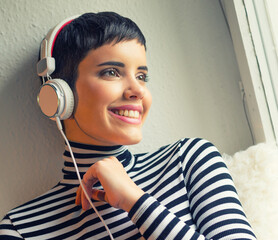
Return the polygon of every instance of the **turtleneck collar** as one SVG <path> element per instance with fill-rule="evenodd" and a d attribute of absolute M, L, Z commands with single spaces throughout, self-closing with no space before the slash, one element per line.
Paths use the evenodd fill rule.
<path fill-rule="evenodd" d="M 70 142 L 70 145 L 74 154 L 81 177 L 82 177 L 91 165 L 104 158 L 111 156 L 115 156 L 122 163 L 124 167 L 127 172 L 134 166 L 135 161 L 134 157 L 128 150 L 127 146 L 100 146 L 84 144 L 74 142 Z M 65 149 L 63 156 L 64 162 L 64 167 L 62 171 L 64 174 L 64 178 L 60 183 L 64 185 L 79 185 L 79 183 L 74 166 L 72 158 L 71 158 L 69 149 L 66 144 Z"/>

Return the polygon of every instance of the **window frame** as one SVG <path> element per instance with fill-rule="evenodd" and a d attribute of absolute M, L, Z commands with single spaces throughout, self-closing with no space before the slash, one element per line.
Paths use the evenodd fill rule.
<path fill-rule="evenodd" d="M 278 143 L 278 78 L 278 61 L 277 52 L 275 46 L 275 39 L 272 27 L 273 23 L 269 14 L 269 10 L 271 1 L 263 0 L 220 0 L 224 10 L 234 47 L 241 77 L 239 84 L 242 93 L 244 105 L 246 106 L 246 111 L 253 137 L 254 144 L 262 142 L 274 142 Z"/>

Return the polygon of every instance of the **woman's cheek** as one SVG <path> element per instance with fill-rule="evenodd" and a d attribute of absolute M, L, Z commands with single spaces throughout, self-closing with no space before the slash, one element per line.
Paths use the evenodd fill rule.
<path fill-rule="evenodd" d="M 147 110 L 148 112 L 152 104 L 152 96 L 149 90 L 146 90 L 146 94 L 145 94 L 143 102 L 144 108 L 148 109 Z"/>
<path fill-rule="evenodd" d="M 106 103 L 109 104 L 123 96 L 123 91 L 124 91 L 120 83 L 114 83 L 108 82 L 108 84 L 104 84 L 98 85 L 92 87 L 92 93 L 93 91 L 96 97 L 97 95 L 97 98 L 104 102 L 108 102 Z"/>

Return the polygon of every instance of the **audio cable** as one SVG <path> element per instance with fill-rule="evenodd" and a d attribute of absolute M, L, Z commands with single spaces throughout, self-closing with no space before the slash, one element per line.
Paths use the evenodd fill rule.
<path fill-rule="evenodd" d="M 80 185 L 85 195 L 91 206 L 94 210 L 97 215 L 103 224 L 110 237 L 111 240 L 115 240 L 114 239 L 110 230 L 109 229 L 101 216 L 92 202 L 91 199 L 88 194 L 82 182 L 80 175 L 75 158 L 68 140 L 63 130 L 63 128 L 60 120 L 59 117 L 54 118 L 56 119 L 57 126 L 68 147 L 70 152 L 71 157 L 73 161 L 73 162 Z"/>

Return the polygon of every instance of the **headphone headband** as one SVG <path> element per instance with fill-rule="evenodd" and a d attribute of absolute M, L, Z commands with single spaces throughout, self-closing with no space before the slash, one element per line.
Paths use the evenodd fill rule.
<path fill-rule="evenodd" d="M 57 37 L 61 31 L 65 26 L 69 24 L 75 19 L 81 15 L 76 15 L 78 16 L 73 16 L 66 19 L 61 22 L 49 31 L 45 38 L 43 40 L 41 44 L 40 53 L 40 60 L 37 64 L 37 74 L 42 77 L 46 77 L 52 74 L 55 70 L 55 60 L 52 56 L 53 48 Z"/>

